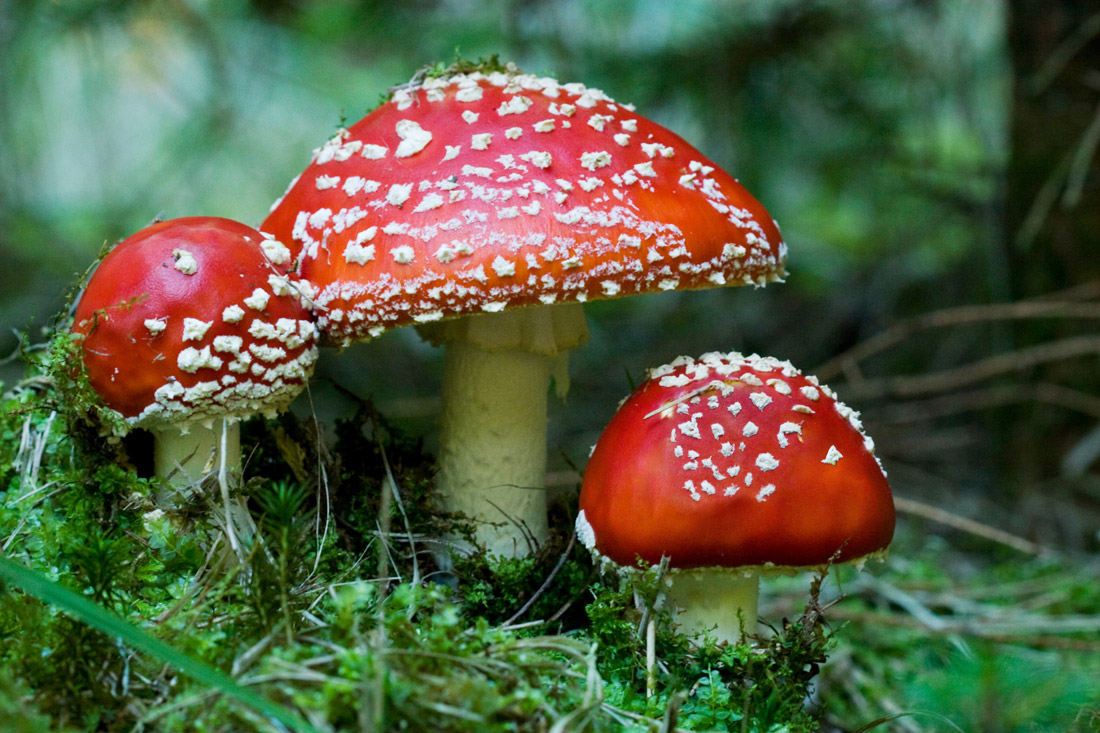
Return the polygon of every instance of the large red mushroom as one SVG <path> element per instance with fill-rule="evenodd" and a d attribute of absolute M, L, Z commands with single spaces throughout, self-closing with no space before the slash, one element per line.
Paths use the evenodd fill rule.
<path fill-rule="evenodd" d="M 417 323 L 427 339 L 446 345 L 438 487 L 445 507 L 479 521 L 478 539 L 498 554 L 526 554 L 545 537 L 546 394 L 553 374 L 563 389 L 566 353 L 588 338 L 581 303 L 637 293 L 771 282 L 783 276 L 786 247 L 771 216 L 739 183 L 681 138 L 596 89 L 520 73 L 510 66 L 493 70 L 451 70 L 399 87 L 383 105 L 324 144 L 275 206 L 260 229 L 293 246 L 304 276 L 317 285 L 318 326 L 330 342 L 368 339 L 396 327 Z"/>
<path fill-rule="evenodd" d="M 656 369 L 621 406 L 599 438 L 585 470 L 576 525 L 579 539 L 601 560 L 623 568 L 669 561 L 668 594 L 682 628 L 690 634 L 712 629 L 719 640 L 734 641 L 756 630 L 758 575 L 762 570 L 816 567 L 860 559 L 882 553 L 893 538 L 895 511 L 890 488 L 856 412 L 841 403 L 827 387 L 783 361 L 767 357 L 711 353 L 696 359 L 683 357 Z"/>

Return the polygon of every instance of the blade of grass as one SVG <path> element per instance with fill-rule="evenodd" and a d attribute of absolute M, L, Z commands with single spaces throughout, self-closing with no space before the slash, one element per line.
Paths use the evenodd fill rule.
<path fill-rule="evenodd" d="M 0 555 L 0 580 L 19 588 L 41 601 L 55 606 L 68 614 L 114 638 L 119 638 L 132 647 L 170 665 L 196 681 L 235 699 L 292 731 L 317 733 L 317 729 L 286 709 L 239 685 L 232 677 L 218 669 L 187 655 L 94 603 L 81 595 L 64 587 L 35 571 L 28 569 L 6 557 Z"/>

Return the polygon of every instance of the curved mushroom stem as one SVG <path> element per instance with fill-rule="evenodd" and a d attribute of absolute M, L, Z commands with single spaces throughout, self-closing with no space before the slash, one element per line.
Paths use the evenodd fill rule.
<path fill-rule="evenodd" d="M 224 462 L 231 471 L 240 466 L 241 456 L 239 419 L 215 420 L 208 426 L 198 423 L 189 423 L 185 429 L 175 426 L 168 426 L 153 430 L 154 440 L 154 471 L 156 476 L 165 479 L 169 484 L 178 489 L 194 484 L 219 467 L 221 460 L 222 446 L 225 446 Z"/>
<path fill-rule="evenodd" d="M 757 623 L 758 599 L 758 571 L 754 568 L 723 569 L 719 567 L 670 571 L 666 577 L 667 586 L 666 595 L 673 606 L 674 618 L 680 625 L 681 633 L 690 635 L 710 630 L 718 642 L 739 643 L 745 634 L 755 634 Z"/>
<path fill-rule="evenodd" d="M 532 554 L 547 538 L 545 477 L 546 457 L 547 394 L 552 374 L 561 387 L 562 363 L 568 351 L 588 337 L 580 304 L 571 304 L 457 319 L 420 332 L 431 340 L 446 343 L 442 389 L 443 401 L 440 421 L 438 490 L 442 509 L 461 513 L 476 523 L 476 538 L 489 552 L 508 557 L 522 557 Z"/>

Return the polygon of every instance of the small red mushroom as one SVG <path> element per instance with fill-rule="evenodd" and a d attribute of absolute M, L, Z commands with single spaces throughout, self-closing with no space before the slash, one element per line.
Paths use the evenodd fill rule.
<path fill-rule="evenodd" d="M 149 429 L 155 436 L 155 473 L 178 486 L 192 484 L 210 470 L 220 442 L 228 450 L 220 454 L 231 469 L 240 462 L 238 419 L 257 413 L 271 414 L 287 406 L 306 384 L 317 358 L 316 331 L 308 304 L 309 284 L 288 274 L 292 263 L 289 248 L 245 225 L 217 217 L 189 217 L 155 223 L 119 243 L 100 261 L 77 304 L 73 329 L 81 338 L 81 350 L 88 380 L 107 406 L 119 412 L 130 426 Z"/>
<path fill-rule="evenodd" d="M 756 630 L 757 575 L 764 568 L 807 568 L 865 558 L 883 552 L 892 539 L 896 513 L 885 473 L 873 453 L 873 441 L 863 433 L 859 416 L 812 376 L 802 374 L 789 363 L 768 357 L 710 353 L 696 360 L 684 357 L 651 371 L 646 381 L 625 401 L 601 435 L 585 470 L 576 525 L 579 539 L 600 559 L 623 568 L 669 560 L 669 598 L 678 609 L 677 620 L 689 634 L 713 628 L 719 640 L 741 639 L 741 621 L 747 633 Z"/>
<path fill-rule="evenodd" d="M 295 248 L 303 275 L 317 285 L 318 325 L 327 338 L 342 341 L 371 338 L 395 327 L 416 323 L 428 339 L 446 345 L 439 458 L 439 490 L 446 508 L 482 522 L 478 536 L 496 554 L 525 554 L 545 537 L 546 396 L 552 371 L 563 389 L 565 355 L 588 338 L 580 303 L 638 293 L 772 282 L 783 276 L 786 247 L 770 215 L 739 183 L 681 138 L 596 89 L 517 72 L 511 66 L 502 71 L 450 73 L 406 85 L 372 113 L 325 143 L 260 227 Z"/>

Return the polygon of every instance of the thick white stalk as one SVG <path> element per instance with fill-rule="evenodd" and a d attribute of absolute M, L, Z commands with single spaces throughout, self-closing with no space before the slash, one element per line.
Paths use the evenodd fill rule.
<path fill-rule="evenodd" d="M 438 489 L 442 509 L 462 513 L 476 523 L 476 538 L 489 552 L 509 557 L 527 556 L 546 540 L 547 528 L 545 478 L 546 452 L 547 402 L 552 357 L 518 350 L 487 351 L 473 344 L 454 341 L 446 344 L 442 390 L 443 396 L 440 430 Z"/>
<path fill-rule="evenodd" d="M 755 569 L 741 568 L 735 569 L 699 568 L 673 571 L 666 576 L 666 595 L 672 606 L 675 620 L 680 626 L 680 633 L 692 635 L 708 629 L 718 641 L 737 643 L 743 638 L 742 627 L 746 635 L 756 633 L 758 606 L 758 574 Z"/>

